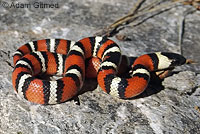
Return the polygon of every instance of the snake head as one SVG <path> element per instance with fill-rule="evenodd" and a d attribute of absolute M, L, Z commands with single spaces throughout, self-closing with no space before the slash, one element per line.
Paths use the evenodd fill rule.
<path fill-rule="evenodd" d="M 162 52 L 161 53 L 161 54 L 167 57 L 171 62 L 170 67 L 178 66 L 182 65 L 186 63 L 186 58 L 185 57 L 181 55 L 176 53 Z"/>

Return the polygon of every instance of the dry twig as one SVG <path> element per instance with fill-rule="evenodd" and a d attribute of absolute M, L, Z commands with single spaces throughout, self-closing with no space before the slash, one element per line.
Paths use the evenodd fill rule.
<path fill-rule="evenodd" d="M 185 5 L 190 5 L 194 7 L 198 10 L 200 10 L 200 0 L 186 0 L 183 2 L 181 2 Z M 176 1 L 178 0 L 173 0 Z"/>
<path fill-rule="evenodd" d="M 122 17 L 107 27 L 100 31 L 95 34 L 95 35 L 104 36 L 113 36 L 119 31 L 122 29 L 123 29 L 131 24 L 133 24 L 130 26 L 134 26 L 140 23 L 136 23 L 134 24 L 132 23 L 137 21 L 143 17 L 143 19 L 145 15 L 153 14 L 155 15 L 151 15 L 151 17 L 166 10 L 170 9 L 178 5 L 176 4 L 179 3 L 183 3 L 187 1 L 185 0 L 172 0 L 174 1 L 168 0 L 170 1 L 162 0 L 164 1 L 159 0 L 155 0 L 151 3 L 144 6 L 142 5 L 144 4 L 146 0 L 138 0 L 131 10 L 130 10 L 128 14 Z M 200 0 L 192 0 L 195 1 L 200 1 Z M 149 16 L 148 18 L 150 18 Z"/>

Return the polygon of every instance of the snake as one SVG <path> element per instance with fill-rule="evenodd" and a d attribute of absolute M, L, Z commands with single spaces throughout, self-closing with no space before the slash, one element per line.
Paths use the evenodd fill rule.
<path fill-rule="evenodd" d="M 125 67 L 119 67 L 122 65 L 123 57 L 120 47 L 112 40 L 107 37 L 93 36 L 95 37 L 87 37 L 78 41 L 74 41 L 62 39 L 45 39 L 29 42 L 21 46 L 14 52 L 13 57 L 14 69 L 12 73 L 12 81 L 14 89 L 20 97 L 24 98 L 29 101 L 34 103 L 47 105 L 48 104 L 56 104 L 65 102 L 71 99 L 79 93 L 81 92 L 85 78 L 89 77 L 96 78 L 99 86 L 103 91 L 112 96 L 122 99 L 127 99 L 132 98 L 142 93 L 148 85 L 151 77 L 150 72 L 162 70 L 182 65 L 186 63 L 186 58 L 180 54 L 169 52 L 155 52 L 142 55 L 131 61 L 131 58 L 127 58 L 129 69 L 126 76 L 121 76 L 117 74 L 121 71 L 119 70 L 126 70 Z M 39 76 L 61 76 L 56 79 L 46 79 Z"/>

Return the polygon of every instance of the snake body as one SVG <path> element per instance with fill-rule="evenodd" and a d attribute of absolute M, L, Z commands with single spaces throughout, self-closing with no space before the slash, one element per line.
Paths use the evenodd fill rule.
<path fill-rule="evenodd" d="M 90 37 L 84 38 L 76 42 L 62 39 L 47 39 L 30 42 L 23 45 L 15 52 L 13 58 L 15 67 L 12 74 L 13 87 L 18 94 L 29 101 L 40 104 L 55 104 L 67 101 L 79 93 L 82 87 L 85 77 L 97 77 L 98 84 L 105 92 L 113 96 L 124 99 L 136 96 L 143 92 L 147 86 L 150 78 L 150 72 L 169 68 L 186 63 L 186 59 L 182 56 L 178 54 L 165 52 L 159 52 L 147 54 L 137 57 L 130 66 L 129 76 L 126 78 L 118 76 L 119 67 L 122 57 L 120 48 L 115 42 L 105 37 L 94 37 Z M 40 79 L 36 76 L 44 74 L 47 75 L 61 75 L 62 78 L 55 80 Z M 87 66 L 85 65 L 85 61 L 89 61 Z"/>

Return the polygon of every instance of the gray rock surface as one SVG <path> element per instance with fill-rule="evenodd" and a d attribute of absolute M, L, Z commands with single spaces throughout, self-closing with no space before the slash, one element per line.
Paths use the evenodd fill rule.
<path fill-rule="evenodd" d="M 31 7 L 23 8 L 11 7 L 13 1 L 0 1 L 0 98 L 0 134 L 72 134 L 76 133 L 101 134 L 129 133 L 142 134 L 195 134 L 200 133 L 200 110 L 198 109 L 200 106 L 200 57 L 199 53 L 200 49 L 200 12 L 196 11 L 186 16 L 184 12 L 195 9 L 190 6 L 179 6 L 157 15 L 149 19 L 137 26 L 120 31 L 120 34 L 124 34 L 129 37 L 132 41 L 120 41 L 115 38 L 111 38 L 121 46 L 123 53 L 133 56 L 137 56 L 148 52 L 159 51 L 165 51 L 180 52 L 180 48 L 178 45 L 178 31 L 180 20 L 185 16 L 185 23 L 184 36 L 182 46 L 183 55 L 198 62 L 196 65 L 185 65 L 177 68 L 172 75 L 168 77 L 161 83 L 152 82 L 148 88 L 140 97 L 129 100 L 122 100 L 114 98 L 104 93 L 98 87 L 79 95 L 80 105 L 76 105 L 73 100 L 62 104 L 46 106 L 38 105 L 30 103 L 23 99 L 19 98 L 17 94 L 13 90 L 11 77 L 12 71 L 12 53 L 20 46 L 28 41 L 46 38 L 62 38 L 74 40 L 78 40 L 85 37 L 94 35 L 98 30 L 110 24 L 114 21 L 128 13 L 132 6 L 137 1 L 127 0 L 94 0 L 59 0 L 52 3 L 58 3 L 59 8 L 37 8 L 33 6 L 35 1 L 22 0 L 14 1 L 14 3 L 18 2 L 24 4 L 32 3 Z M 87 81 L 85 85 L 86 89 L 96 86 L 94 81 Z M 48 3 L 51 1 L 45 0 L 39 2 Z M 9 7 L 4 7 L 6 2 Z"/>

